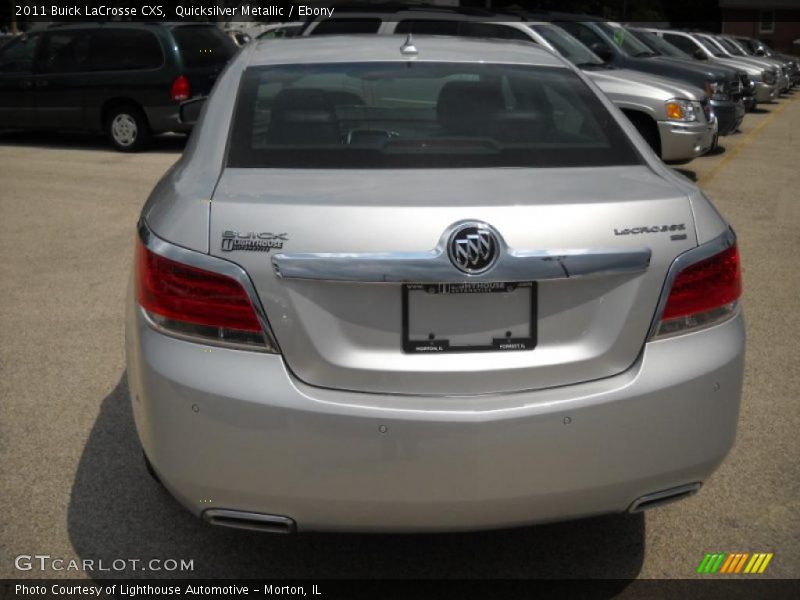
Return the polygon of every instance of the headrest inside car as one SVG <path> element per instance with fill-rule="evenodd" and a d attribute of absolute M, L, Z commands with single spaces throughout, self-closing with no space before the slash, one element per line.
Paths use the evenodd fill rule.
<path fill-rule="evenodd" d="M 505 108 L 502 94 L 498 85 L 487 82 L 452 81 L 445 84 L 440 91 L 437 102 L 437 116 L 440 124 L 446 133 L 461 135 L 482 136 L 490 133 L 490 125 L 496 115 Z"/>

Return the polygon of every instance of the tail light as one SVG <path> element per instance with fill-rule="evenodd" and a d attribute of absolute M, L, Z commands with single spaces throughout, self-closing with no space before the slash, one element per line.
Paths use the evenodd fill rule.
<path fill-rule="evenodd" d="M 685 332 L 709 326 L 727 319 L 733 314 L 742 291 L 740 262 L 738 248 L 735 243 L 721 252 L 684 268 L 674 278 L 655 337 Z"/>
<path fill-rule="evenodd" d="M 169 333 L 207 343 L 246 345 L 255 345 L 268 350 L 264 332 L 250 297 L 242 285 L 234 278 L 169 259 L 151 251 L 138 241 L 136 257 L 136 292 L 138 302 L 155 325 Z"/>
<path fill-rule="evenodd" d="M 172 83 L 170 95 L 173 102 L 182 102 L 191 98 L 191 87 L 188 79 L 185 75 L 180 75 Z"/>

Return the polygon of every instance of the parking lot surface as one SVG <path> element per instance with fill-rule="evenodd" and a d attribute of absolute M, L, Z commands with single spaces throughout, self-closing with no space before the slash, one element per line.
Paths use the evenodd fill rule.
<path fill-rule="evenodd" d="M 406 536 L 309 534 L 283 537 L 212 528 L 191 516 L 149 478 L 142 461 L 127 395 L 123 346 L 123 307 L 138 214 L 153 184 L 180 155 L 183 138 L 163 137 L 149 153 L 128 155 L 111 151 L 100 138 L 0 132 L 0 355 L 0 483 L 5 511 L 0 522 L 0 577 L 382 577 L 573 577 L 632 578 L 691 577 L 707 552 L 774 552 L 766 577 L 800 577 L 800 310 L 800 271 L 797 266 L 800 243 L 800 92 L 748 115 L 740 133 L 720 140 L 724 150 L 678 169 L 696 180 L 735 227 L 742 253 L 748 345 L 743 402 L 736 447 L 697 497 L 643 514 L 613 516 L 493 532 Z M 44 554 L 69 560 L 192 559 L 192 572 L 129 570 L 107 572 L 16 570 L 14 558 L 21 555 Z"/>

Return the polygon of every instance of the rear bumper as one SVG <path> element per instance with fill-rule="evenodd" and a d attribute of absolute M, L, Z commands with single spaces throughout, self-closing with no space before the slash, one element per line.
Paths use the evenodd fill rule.
<path fill-rule="evenodd" d="M 208 509 L 226 509 L 290 517 L 301 530 L 419 531 L 491 528 L 625 511 L 638 497 L 689 483 L 706 481 L 733 445 L 739 409 L 745 334 L 741 316 L 705 331 L 647 344 L 638 362 L 625 373 L 599 381 L 540 391 L 469 397 L 388 396 L 327 390 L 305 386 L 288 373 L 281 356 L 201 346 L 165 336 L 151 329 L 130 301 L 127 320 L 128 379 L 136 424 L 144 450 L 170 492 L 196 516 Z"/>
<path fill-rule="evenodd" d="M 743 101 L 722 101 L 712 100 L 711 103 L 719 125 L 719 135 L 723 136 L 730 135 L 738 129 L 745 115 L 745 109 Z"/>
<path fill-rule="evenodd" d="M 173 105 L 153 107 L 145 107 L 145 112 L 151 129 L 153 133 L 178 132 L 187 133 L 191 131 L 191 125 L 182 124 L 179 120 L 178 113 L 179 105 Z"/>
<path fill-rule="evenodd" d="M 658 125 L 661 142 L 661 153 L 663 161 L 687 161 L 704 154 L 710 150 L 718 130 L 718 125 L 715 118 L 711 123 L 681 123 L 669 121 L 659 121 Z"/>

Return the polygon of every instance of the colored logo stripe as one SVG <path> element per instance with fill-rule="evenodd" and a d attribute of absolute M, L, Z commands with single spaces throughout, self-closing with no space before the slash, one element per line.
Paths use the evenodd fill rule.
<path fill-rule="evenodd" d="M 773 553 L 712 553 L 707 553 L 699 565 L 696 572 L 706 574 L 735 574 L 739 573 L 752 574 L 759 574 L 763 573 L 774 555 Z"/>
<path fill-rule="evenodd" d="M 706 554 L 703 560 L 700 564 L 697 570 L 698 573 L 716 573 L 720 565 L 725 557 L 725 553 L 717 553 L 713 554 Z"/>

